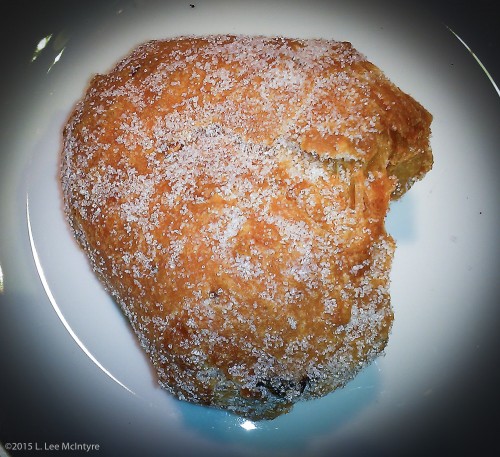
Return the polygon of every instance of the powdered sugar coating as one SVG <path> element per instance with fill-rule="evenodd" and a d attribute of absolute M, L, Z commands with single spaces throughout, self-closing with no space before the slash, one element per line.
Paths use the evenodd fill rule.
<path fill-rule="evenodd" d="M 157 370 L 160 384 L 183 400 L 222 407 L 250 418 L 271 418 L 286 411 L 299 399 L 321 396 L 344 384 L 385 348 L 392 320 L 388 286 L 394 243 L 384 230 L 384 220 L 391 195 L 398 196 L 429 169 L 432 159 L 428 145 L 430 116 L 417 102 L 401 92 L 347 42 L 239 36 L 213 36 L 154 41 L 141 45 L 107 74 L 96 76 L 65 127 L 61 175 L 66 214 L 76 237 L 102 281 L 121 306 Z"/>

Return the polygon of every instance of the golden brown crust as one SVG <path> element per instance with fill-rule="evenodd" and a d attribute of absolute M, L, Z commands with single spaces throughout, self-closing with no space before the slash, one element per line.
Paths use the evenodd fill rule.
<path fill-rule="evenodd" d="M 429 142 L 431 115 L 409 96 L 401 92 L 347 42 L 237 36 L 214 36 L 154 41 L 140 46 L 106 75 L 96 76 L 65 127 L 61 177 L 67 217 L 79 242 L 105 286 L 121 306 L 157 370 L 160 383 L 180 398 L 225 408 L 250 418 L 272 418 L 288 410 L 299 399 L 321 396 L 342 385 L 385 348 L 393 317 L 387 288 L 394 243 L 383 227 L 390 198 L 397 198 L 433 165 Z"/>

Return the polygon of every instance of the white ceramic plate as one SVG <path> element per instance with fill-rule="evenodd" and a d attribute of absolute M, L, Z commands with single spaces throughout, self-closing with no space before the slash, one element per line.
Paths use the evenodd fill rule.
<path fill-rule="evenodd" d="M 440 418 L 446 419 L 451 400 L 458 397 L 471 371 L 487 354 L 493 319 L 497 317 L 495 294 L 498 271 L 499 186 L 495 176 L 498 171 L 500 99 L 487 75 L 458 39 L 443 26 L 403 8 L 376 2 L 249 2 L 209 1 L 175 2 L 138 0 L 116 3 L 99 16 L 88 14 L 38 52 L 37 60 L 53 52 L 36 87 L 25 89 L 19 114 L 8 126 L 10 133 L 2 141 L 0 248 L 0 278 L 2 367 L 10 373 L 2 388 L 5 430 L 0 432 L 4 446 L 61 446 L 65 443 L 98 445 L 100 455 L 137 454 L 247 456 L 350 455 L 369 450 L 366 456 L 402 450 Z M 63 220 L 57 177 L 61 130 L 69 113 L 94 73 L 105 72 L 141 41 L 185 34 L 238 33 L 330 38 L 350 41 L 405 91 L 411 94 L 434 115 L 432 144 L 435 156 L 435 168 L 391 209 L 386 226 L 398 243 L 392 274 L 391 293 L 396 316 L 387 352 L 344 388 L 324 398 L 297 405 L 292 412 L 273 421 L 253 423 L 220 411 L 178 402 L 156 386 L 153 373 L 120 311 L 99 285 Z"/>

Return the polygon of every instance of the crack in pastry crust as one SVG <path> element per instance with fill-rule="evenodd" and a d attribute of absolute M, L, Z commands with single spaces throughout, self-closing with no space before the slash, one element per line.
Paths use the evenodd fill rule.
<path fill-rule="evenodd" d="M 385 349 L 393 317 L 388 289 L 394 243 L 383 227 L 390 199 L 399 197 L 432 167 L 429 143 L 431 116 L 424 108 L 389 82 L 377 68 L 345 42 L 240 36 L 212 36 L 153 41 L 140 46 L 106 75 L 95 76 L 83 100 L 78 103 L 65 128 L 61 176 L 66 215 L 76 237 L 100 279 L 121 306 L 156 369 L 160 384 L 181 399 L 220 407 L 253 419 L 272 418 L 289 410 L 297 400 L 322 396 L 342 385 Z"/>

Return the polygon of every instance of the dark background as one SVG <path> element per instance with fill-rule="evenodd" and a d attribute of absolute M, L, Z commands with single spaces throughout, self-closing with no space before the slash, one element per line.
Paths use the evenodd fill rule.
<path fill-rule="evenodd" d="M 418 4 L 430 11 L 433 15 L 459 35 L 484 65 L 495 81 L 497 86 L 500 86 L 500 2 L 496 0 L 455 1 L 451 0 L 419 0 Z"/>
<path fill-rule="evenodd" d="M 425 430 L 419 447 L 407 450 L 406 455 L 458 455 L 500 455 L 500 439 L 498 435 L 500 427 L 499 403 L 500 381 L 497 369 L 491 369 L 500 362 L 498 356 L 497 339 L 492 340 L 491 360 L 480 360 L 472 367 L 469 381 L 470 393 L 463 389 L 458 392 L 450 385 L 449 408 L 438 417 L 430 418 L 426 426 L 419 425 L 415 430 Z M 3 48 L 0 78 L 0 99 L 3 105 L 1 115 L 7 117 L 9 110 L 5 103 L 16 103 L 12 95 L 14 89 L 30 83 L 34 67 L 25 58 L 30 56 L 41 38 L 61 28 L 69 16 L 76 21 L 87 8 L 101 8 L 105 11 L 117 4 L 119 0 L 103 1 L 89 0 L 73 1 L 49 0 L 36 2 L 19 0 L 2 6 L 2 13 L 0 37 Z M 450 28 L 465 41 L 486 68 L 496 83 L 500 86 L 500 17 L 498 13 L 498 0 L 455 1 L 449 0 L 420 0 L 416 4 L 432 13 L 437 19 Z M 10 379 L 8 374 L 2 372 L 0 366 L 0 378 Z M 5 134 L 1 117 L 0 122 L 0 135 Z M 27 418 L 32 427 L 37 418 Z M 0 409 L 7 403 L 0 401 Z M 4 438 L 0 428 L 0 441 Z M 6 393 L 0 391 L 0 399 Z M 6 151 L 0 151 L 1 156 Z M 15 110 L 14 104 L 10 109 Z"/>
<path fill-rule="evenodd" d="M 76 21 L 82 16 L 82 12 L 90 8 L 107 10 L 120 3 L 127 3 L 127 0 L 44 0 L 34 1 L 19 0 L 6 2 L 2 7 L 2 14 L 0 35 L 3 48 L 0 81 L 1 95 L 9 94 L 13 85 L 18 83 L 27 77 L 27 63 L 24 59 L 26 55 L 30 55 L 40 39 L 61 27 L 69 17 Z M 420 8 L 430 11 L 436 18 L 448 26 L 464 40 L 485 66 L 498 85 L 500 85 L 500 17 L 498 10 L 500 5 L 498 0 L 418 0 L 413 3 Z M 187 0 L 185 4 L 196 4 L 196 0 Z"/>

